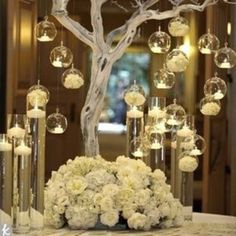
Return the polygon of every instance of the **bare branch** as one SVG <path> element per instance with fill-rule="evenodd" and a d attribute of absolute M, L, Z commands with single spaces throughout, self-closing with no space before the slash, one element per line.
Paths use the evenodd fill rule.
<path fill-rule="evenodd" d="M 120 4 L 115 0 L 112 0 L 111 3 L 111 4 L 115 5 L 122 10 L 127 13 L 128 11 L 125 7 Z"/>

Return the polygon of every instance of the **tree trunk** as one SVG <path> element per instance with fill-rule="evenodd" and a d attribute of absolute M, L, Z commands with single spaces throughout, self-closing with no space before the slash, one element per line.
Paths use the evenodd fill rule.
<path fill-rule="evenodd" d="M 84 140 L 85 150 L 85 155 L 90 157 L 94 157 L 99 154 L 99 149 L 98 136 L 97 129 L 101 112 L 103 108 L 105 95 L 106 95 L 107 87 L 108 80 L 111 72 L 112 64 L 106 57 L 100 57 L 100 60 L 96 60 L 99 57 L 94 56 L 93 59 L 91 71 L 92 71 L 90 84 L 89 89 L 84 106 L 81 113 L 81 127 Z M 97 61 L 100 61 L 98 64 Z"/>

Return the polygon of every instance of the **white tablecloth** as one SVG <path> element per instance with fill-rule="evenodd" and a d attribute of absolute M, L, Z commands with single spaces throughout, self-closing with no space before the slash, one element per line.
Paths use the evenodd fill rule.
<path fill-rule="evenodd" d="M 26 235 L 28 236 L 94 236 L 98 235 L 113 236 L 121 235 L 128 236 L 133 236 L 137 235 L 142 236 L 166 236 L 164 235 L 173 236 L 194 236 L 198 235 L 203 236 L 236 236 L 236 217 L 229 216 L 208 214 L 200 213 L 193 213 L 193 222 L 186 222 L 183 226 L 178 228 L 164 229 L 158 229 L 151 231 L 146 232 L 140 231 L 104 231 L 98 230 L 100 231 L 93 230 L 83 231 L 77 230 L 75 231 L 64 228 L 59 230 L 51 229 L 45 229 L 41 232 L 33 231 Z"/>

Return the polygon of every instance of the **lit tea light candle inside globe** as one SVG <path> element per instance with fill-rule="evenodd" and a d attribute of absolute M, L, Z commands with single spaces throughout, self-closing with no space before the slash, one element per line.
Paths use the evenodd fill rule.
<path fill-rule="evenodd" d="M 37 39 L 41 42 L 45 42 L 52 41 L 50 37 L 48 36 L 46 32 L 44 32 L 44 35 Z"/>
<path fill-rule="evenodd" d="M 57 57 L 56 60 L 55 60 L 52 62 L 53 66 L 58 67 L 63 67 L 62 61 L 61 61 L 60 57 Z"/>
<path fill-rule="evenodd" d="M 152 52 L 155 53 L 162 53 L 162 49 L 156 42 L 151 49 Z"/>
<path fill-rule="evenodd" d="M 226 62 L 222 62 L 220 65 L 220 68 L 224 68 L 228 69 L 232 67 L 231 66 L 229 62 L 225 61 Z"/>
<path fill-rule="evenodd" d="M 46 116 L 46 112 L 41 109 L 37 108 L 39 107 L 34 107 L 34 108 L 27 111 L 27 117 L 30 118 L 44 118 Z"/>
<path fill-rule="evenodd" d="M 138 109 L 135 105 L 133 108 L 132 106 L 132 109 L 127 112 L 127 117 L 130 118 L 142 118 L 143 116 L 143 112 L 139 110 Z"/>
<path fill-rule="evenodd" d="M 187 126 L 185 125 L 182 127 L 183 128 L 177 131 L 177 135 L 181 137 L 185 137 L 189 136 L 193 134 L 193 130 L 192 130 Z"/>
<path fill-rule="evenodd" d="M 201 48 L 201 50 L 200 50 L 202 54 L 211 54 L 211 50 L 208 48 Z"/>
<path fill-rule="evenodd" d="M 136 151 L 132 153 L 133 156 L 138 158 L 142 158 L 144 156 L 143 153 L 140 149 L 137 149 Z"/>
<path fill-rule="evenodd" d="M 163 148 L 162 147 L 162 146 L 159 142 L 155 142 L 151 144 L 151 149 L 155 149 L 155 150 Z"/>
<path fill-rule="evenodd" d="M 9 138 L 15 137 L 16 138 L 20 138 L 24 137 L 25 133 L 25 129 L 24 129 L 20 127 L 18 127 L 18 125 L 15 126 L 7 130 L 7 134 Z"/>
<path fill-rule="evenodd" d="M 166 83 L 160 82 L 157 84 L 157 88 L 160 89 L 166 89 L 171 88 L 165 84 Z"/>
<path fill-rule="evenodd" d="M 191 149 L 190 155 L 195 156 L 203 154 L 202 153 L 200 150 L 195 147 L 192 151 Z"/>
<path fill-rule="evenodd" d="M 158 107 L 157 106 L 153 107 L 153 108 L 149 110 L 148 114 L 151 118 L 152 117 L 160 119 L 165 118 L 166 114 L 165 111 L 164 111 Z"/>
<path fill-rule="evenodd" d="M 53 133 L 56 134 L 60 134 L 64 133 L 64 129 L 60 126 L 62 125 L 57 125 L 59 126 L 55 127 Z"/>
<path fill-rule="evenodd" d="M 25 145 L 24 141 L 22 141 L 20 145 L 15 148 L 14 152 L 16 155 L 20 155 L 27 156 L 31 154 L 31 148 Z"/>
<path fill-rule="evenodd" d="M 214 96 L 214 99 L 218 99 L 216 100 L 221 99 L 224 97 L 224 94 L 220 91 L 216 91 L 218 92 L 215 92 L 213 96 Z"/>
<path fill-rule="evenodd" d="M 5 141 L 0 141 L 0 151 L 3 152 L 7 152 L 12 150 L 12 145 L 9 143 Z"/>

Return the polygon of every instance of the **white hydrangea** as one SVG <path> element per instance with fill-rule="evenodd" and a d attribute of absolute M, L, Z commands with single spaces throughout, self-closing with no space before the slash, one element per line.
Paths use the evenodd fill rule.
<path fill-rule="evenodd" d="M 115 162 L 107 162 L 99 156 L 95 158 L 81 157 L 77 157 L 73 160 L 68 160 L 66 164 L 61 166 L 58 171 L 53 171 L 51 179 L 48 181 L 45 193 L 45 223 L 58 228 L 62 227 L 66 224 L 73 229 L 83 229 L 94 228 L 98 222 L 111 228 L 119 222 L 120 217 L 127 221 L 128 226 L 133 229 L 140 229 L 147 230 L 155 226 L 168 227 L 181 225 L 183 221 L 182 208 L 181 204 L 176 200 L 170 192 L 170 186 L 166 184 L 166 178 L 163 172 L 159 170 L 152 171 L 140 160 L 134 160 L 120 155 Z"/>
<path fill-rule="evenodd" d="M 68 89 L 77 89 L 81 87 L 82 85 L 83 87 L 84 82 L 83 78 L 77 74 L 71 74 L 73 73 L 69 74 L 65 77 L 65 78 L 63 82 L 64 87 Z"/>
<path fill-rule="evenodd" d="M 37 107 L 41 107 L 44 106 L 47 102 L 47 93 L 44 91 L 40 89 L 37 89 L 33 90 L 27 94 L 27 97 L 28 101 L 32 107 L 39 106 Z"/>
<path fill-rule="evenodd" d="M 172 58 L 166 61 L 166 65 L 169 71 L 170 70 L 172 72 L 182 72 L 186 70 L 188 65 L 189 65 L 189 61 L 183 53 L 180 53 L 177 55 L 172 56 Z"/>
<path fill-rule="evenodd" d="M 177 37 L 181 37 L 187 34 L 189 30 L 189 26 L 188 25 L 183 23 L 179 21 L 172 21 L 169 27 L 169 31 L 172 36 Z"/>
<path fill-rule="evenodd" d="M 209 102 L 205 104 L 204 104 L 201 109 L 201 113 L 204 115 L 210 116 L 214 116 L 218 114 L 219 113 L 221 108 L 217 103 L 213 102 Z"/>
<path fill-rule="evenodd" d="M 187 156 L 189 155 L 182 157 L 179 161 L 179 168 L 181 171 L 188 172 L 192 172 L 196 170 L 198 166 L 198 162 L 197 159 L 191 156 Z"/>

